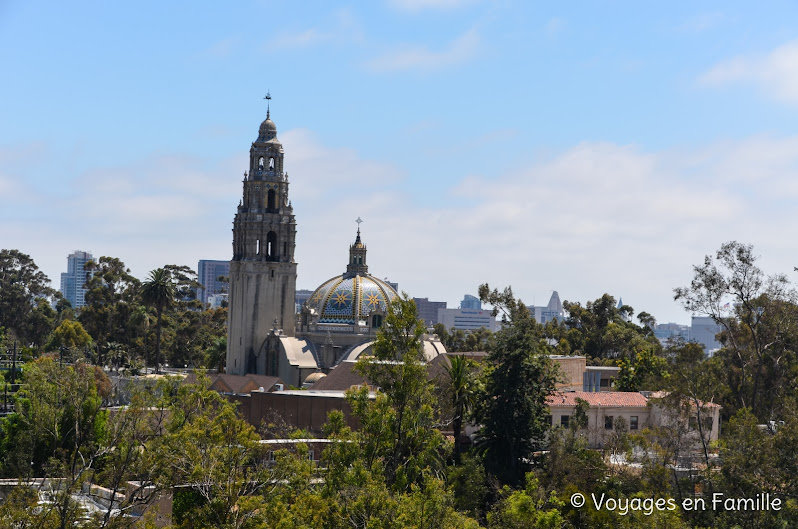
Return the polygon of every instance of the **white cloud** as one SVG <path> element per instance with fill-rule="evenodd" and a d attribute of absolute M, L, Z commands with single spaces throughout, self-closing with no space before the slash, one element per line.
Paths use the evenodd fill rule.
<path fill-rule="evenodd" d="M 286 49 L 306 48 L 329 43 L 356 42 L 363 42 L 363 30 L 357 18 L 347 9 L 337 10 L 322 28 L 315 27 L 294 31 L 285 31 L 278 34 L 267 42 L 266 47 L 267 51 Z"/>
<path fill-rule="evenodd" d="M 479 0 L 389 0 L 389 4 L 395 8 L 403 11 L 416 12 L 429 9 L 450 10 L 459 8 L 476 3 Z"/>
<path fill-rule="evenodd" d="M 232 36 L 220 40 L 214 43 L 206 49 L 204 50 L 203 54 L 207 56 L 221 58 L 228 57 L 239 46 L 241 39 L 237 36 Z"/>
<path fill-rule="evenodd" d="M 792 270 L 795 249 L 786 234 L 798 231 L 794 205 L 798 190 L 798 137 L 772 138 L 764 137 L 714 144 L 687 151 L 647 152 L 637 147 L 603 143 L 583 143 L 516 171 L 485 177 L 466 175 L 433 205 L 418 200 L 418 192 L 402 185 L 406 173 L 387 162 L 367 159 L 353 149 L 328 146 L 307 129 L 282 132 L 297 223 L 298 288 L 312 288 L 344 270 L 359 215 L 366 221 L 362 226 L 371 273 L 397 281 L 409 294 L 454 302 L 486 281 L 499 286 L 510 285 L 526 302 L 546 303 L 551 290 L 557 289 L 563 299 L 582 302 L 608 292 L 662 320 L 687 321 L 688 317 L 672 300 L 672 288 L 690 282 L 691 266 L 729 239 L 751 242 L 768 261 L 762 267 L 771 272 Z M 121 258 L 138 277 L 167 262 L 193 266 L 200 258 L 225 259 L 231 252 L 231 224 L 240 196 L 246 154 L 217 162 L 179 155 L 150 157 L 131 164 L 94 170 L 72 180 L 69 193 L 34 194 L 28 184 L 4 176 L 10 173 L 0 160 L 0 188 L 21 191 L 31 199 L 0 211 L 3 246 L 28 252 L 55 281 L 68 253 L 78 248 Z"/>
<path fill-rule="evenodd" d="M 471 29 L 451 42 L 443 50 L 435 51 L 423 46 L 405 45 L 395 50 L 369 61 L 367 65 L 372 71 L 379 71 L 430 70 L 449 67 L 466 62 L 475 56 L 479 49 L 480 39 L 476 30 Z"/>
<path fill-rule="evenodd" d="M 607 292 L 621 296 L 638 310 L 648 310 L 663 320 L 687 321 L 688 317 L 672 300 L 672 288 L 689 282 L 692 265 L 730 239 L 756 243 L 759 252 L 773 256 L 774 271 L 790 270 L 793 252 L 789 241 L 774 235 L 774 225 L 779 233 L 789 233 L 798 228 L 789 199 L 779 202 L 795 190 L 791 173 L 777 177 L 784 169 L 798 165 L 798 149 L 789 150 L 798 138 L 755 138 L 745 141 L 712 145 L 693 151 L 644 152 L 638 148 L 607 143 L 584 143 L 513 174 L 465 178 L 433 207 L 417 205 L 410 191 L 343 187 L 348 191 L 333 202 L 317 196 L 295 201 L 301 234 L 297 255 L 300 262 L 300 287 L 313 288 L 324 279 L 343 271 L 357 216 L 363 217 L 363 240 L 369 245 L 369 269 L 381 277 L 389 276 L 412 294 L 454 302 L 485 280 L 500 286 L 509 284 L 527 301 L 545 302 L 550 291 L 557 288 L 564 299 L 586 301 Z M 767 175 L 767 186 L 762 186 L 758 175 Z"/>
<path fill-rule="evenodd" d="M 279 135 L 286 151 L 286 169 L 289 175 L 292 199 L 297 201 L 306 199 L 335 198 L 343 194 L 350 196 L 353 190 L 368 190 L 392 184 L 400 180 L 403 176 L 402 172 L 392 165 L 360 158 L 355 150 L 348 148 L 334 148 L 323 145 L 312 131 L 301 129 L 295 129 Z"/>
<path fill-rule="evenodd" d="M 313 27 L 296 33 L 284 33 L 280 34 L 270 41 L 269 47 L 280 48 L 292 48 L 310 46 L 324 41 L 332 37 L 330 33 L 323 33 Z"/>
<path fill-rule="evenodd" d="M 779 47 L 764 55 L 739 56 L 722 62 L 716 65 L 698 79 L 701 84 L 714 86 L 739 82 L 755 84 L 776 99 L 792 103 L 798 103 L 798 41 L 792 41 Z"/>
<path fill-rule="evenodd" d="M 694 16 L 688 19 L 682 24 L 676 28 L 676 31 L 698 33 L 703 32 L 714 28 L 720 25 L 726 20 L 726 16 L 720 12 L 714 12 L 710 13 L 702 13 Z"/>

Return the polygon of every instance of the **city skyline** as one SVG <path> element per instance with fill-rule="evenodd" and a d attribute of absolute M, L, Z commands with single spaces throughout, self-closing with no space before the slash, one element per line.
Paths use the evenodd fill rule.
<path fill-rule="evenodd" d="M 250 145 L 266 112 L 265 93 L 271 91 L 271 114 L 283 145 L 297 223 L 298 288 L 312 288 L 343 270 L 359 216 L 373 274 L 398 282 L 409 295 L 448 302 L 451 307 L 485 281 L 498 288 L 510 285 L 526 304 L 545 305 L 553 289 L 565 300 L 584 303 L 608 293 L 654 315 L 659 322 L 689 322 L 691 316 L 672 300 L 672 288 L 689 284 L 693 267 L 729 239 L 753 244 L 766 273 L 786 273 L 794 281 L 794 250 L 786 234 L 798 228 L 793 206 L 797 196 L 798 134 L 795 124 L 798 93 L 798 6 L 777 1 L 766 10 L 742 3 L 709 2 L 696 6 L 669 6 L 667 13 L 634 3 L 532 6 L 516 1 L 396 0 L 353 7 L 320 2 L 303 8 L 257 1 L 233 6 L 183 4 L 83 5 L 5 3 L 0 9 L 0 53 L 10 81 L 0 86 L 5 105 L 0 126 L 0 246 L 29 253 L 57 288 L 65 257 L 76 247 L 122 259 L 141 280 L 156 267 L 232 257 L 232 225 Z"/>

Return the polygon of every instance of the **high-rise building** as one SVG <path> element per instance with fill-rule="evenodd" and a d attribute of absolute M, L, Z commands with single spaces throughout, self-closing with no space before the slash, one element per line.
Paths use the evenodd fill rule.
<path fill-rule="evenodd" d="M 465 294 L 463 299 L 460 304 L 460 309 L 481 310 L 482 308 L 480 299 L 472 295 Z"/>
<path fill-rule="evenodd" d="M 447 308 L 447 302 L 429 301 L 428 298 L 413 298 L 416 304 L 418 315 L 418 317 L 424 321 L 426 326 L 430 327 L 438 323 L 438 309 Z"/>
<path fill-rule="evenodd" d="M 198 299 L 204 304 L 209 303 L 209 297 L 227 292 L 227 282 L 218 280 L 221 277 L 228 277 L 230 269 L 230 262 L 218 260 L 200 260 L 198 264 L 198 282 L 202 284 L 202 288 L 198 289 Z"/>
<path fill-rule="evenodd" d="M 261 350 L 271 329 L 279 328 L 285 336 L 294 336 L 296 306 L 295 301 L 297 265 L 294 259 L 296 223 L 288 193 L 289 189 L 288 175 L 284 170 L 284 149 L 277 137 L 276 127 L 268 110 L 266 119 L 261 123 L 257 140 L 251 144 L 249 170 L 244 173 L 243 186 L 243 197 L 239 204 L 233 225 L 233 258 L 230 264 L 229 318 L 226 372 L 232 374 L 265 373 L 265 358 Z"/>
<path fill-rule="evenodd" d="M 715 351 L 721 348 L 721 344 L 716 340 L 716 335 L 721 332 L 722 327 L 714 321 L 711 317 L 705 316 L 693 316 L 691 320 L 690 335 L 690 340 L 700 343 L 704 346 L 705 350 L 710 356 Z"/>
<path fill-rule="evenodd" d="M 550 321 L 561 321 L 564 319 L 565 315 L 563 307 L 557 291 L 553 291 L 547 306 L 527 306 L 531 314 L 538 323 L 544 324 Z"/>
<path fill-rule="evenodd" d="M 69 301 L 73 308 L 78 309 L 83 307 L 85 303 L 86 284 L 91 277 L 91 273 L 84 269 L 86 263 L 93 260 L 92 253 L 77 250 L 67 257 L 68 261 L 67 272 L 61 274 L 60 290 L 65 299 Z"/>
<path fill-rule="evenodd" d="M 663 345 L 680 340 L 688 341 L 690 337 L 690 327 L 686 325 L 670 322 L 672 323 L 660 324 L 656 324 L 652 329 L 655 337 L 658 338 Z"/>

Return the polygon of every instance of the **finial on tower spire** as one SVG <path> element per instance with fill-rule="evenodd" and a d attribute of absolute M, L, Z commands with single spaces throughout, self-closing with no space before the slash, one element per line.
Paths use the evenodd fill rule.
<path fill-rule="evenodd" d="M 271 91 L 267 90 L 267 93 L 264 99 L 267 100 L 267 119 L 270 119 L 270 101 L 271 99 L 270 92 Z"/>

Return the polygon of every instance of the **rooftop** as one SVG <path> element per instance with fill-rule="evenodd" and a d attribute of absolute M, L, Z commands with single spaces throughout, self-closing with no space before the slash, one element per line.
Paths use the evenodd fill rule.
<path fill-rule="evenodd" d="M 648 399 L 640 393 L 636 392 L 589 392 L 576 391 L 572 392 L 556 392 L 550 395 L 547 399 L 547 405 L 551 407 L 572 407 L 577 405 L 577 399 L 581 399 L 585 401 L 592 407 L 646 407 L 648 403 Z"/>

